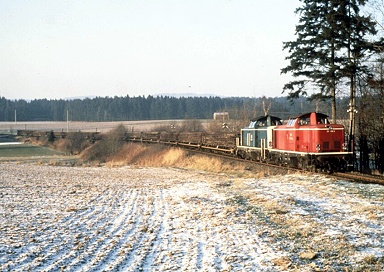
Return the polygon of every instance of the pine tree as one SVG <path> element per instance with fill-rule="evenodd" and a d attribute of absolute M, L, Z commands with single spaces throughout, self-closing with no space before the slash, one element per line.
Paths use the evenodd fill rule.
<path fill-rule="evenodd" d="M 304 6 L 297 8 L 296 13 L 300 15 L 299 23 L 296 27 L 296 33 L 297 37 L 296 41 L 284 42 L 283 49 L 288 50 L 289 54 L 286 58 L 289 62 L 289 65 L 281 70 L 282 73 L 291 73 L 296 79 L 284 85 L 284 90 L 289 92 L 288 97 L 292 99 L 297 98 L 302 95 L 307 96 L 308 89 L 315 89 L 318 91 L 313 93 L 311 99 L 330 99 L 332 106 L 332 120 L 336 121 L 336 92 L 337 86 L 347 75 L 351 80 L 351 74 L 357 71 L 358 61 L 352 61 L 351 52 L 357 57 L 361 57 L 361 53 L 365 50 L 371 47 L 364 39 L 368 34 L 375 34 L 374 23 L 367 17 L 359 15 L 360 10 L 359 7 L 365 5 L 366 0 L 301 0 Z"/>

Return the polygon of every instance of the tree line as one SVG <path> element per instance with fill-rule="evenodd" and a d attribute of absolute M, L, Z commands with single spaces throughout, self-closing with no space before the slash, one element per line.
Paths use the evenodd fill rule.
<path fill-rule="evenodd" d="M 257 116 L 268 114 L 273 114 L 281 118 L 286 119 L 291 116 L 306 112 L 318 110 L 326 114 L 330 112 L 330 103 L 319 101 L 310 101 L 304 98 L 300 98 L 290 102 L 284 97 L 269 98 L 263 97 L 256 98 L 242 97 L 230 97 L 226 98 L 218 97 L 183 97 L 161 96 L 142 96 L 132 97 L 128 96 L 102 97 L 79 99 L 65 100 L 61 99 L 57 100 L 37 99 L 31 101 L 21 100 L 10 100 L 0 96 L 0 121 L 66 121 L 67 117 L 71 121 L 93 121 L 97 122 L 106 121 L 162 120 L 175 119 L 213 119 L 213 112 L 220 112 L 224 111 L 229 113 L 231 119 L 242 119 L 246 121 Z M 341 98 L 338 103 L 345 104 L 342 107 L 347 108 L 347 100 Z M 266 103 L 269 107 L 266 109 Z"/>

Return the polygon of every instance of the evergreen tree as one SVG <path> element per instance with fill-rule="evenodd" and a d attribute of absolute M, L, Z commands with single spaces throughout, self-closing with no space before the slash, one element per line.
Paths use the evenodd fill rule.
<path fill-rule="evenodd" d="M 366 4 L 367 0 L 301 0 L 304 6 L 297 8 L 296 13 L 300 15 L 299 23 L 296 27 L 296 33 L 297 37 L 296 41 L 285 42 L 283 48 L 289 51 L 289 55 L 285 58 L 290 61 L 289 65 L 281 70 L 282 73 L 291 73 L 297 79 L 284 85 L 284 90 L 289 92 L 288 97 L 292 99 L 304 95 L 308 95 L 307 90 L 315 87 L 318 91 L 313 94 L 312 98 L 331 99 L 332 117 L 333 121 L 336 121 L 336 88 L 343 78 L 347 76 L 351 78 L 351 74 L 357 71 L 358 61 L 352 61 L 351 52 L 357 57 L 361 57 L 361 53 L 370 48 L 370 44 L 366 42 L 365 37 L 370 34 L 375 34 L 374 24 L 369 17 L 361 16 L 359 7 Z"/>

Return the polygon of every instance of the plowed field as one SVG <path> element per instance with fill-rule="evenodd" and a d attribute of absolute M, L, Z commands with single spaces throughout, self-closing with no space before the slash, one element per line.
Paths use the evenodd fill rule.
<path fill-rule="evenodd" d="M 383 268 L 384 240 L 383 222 L 384 210 L 383 202 L 384 188 L 375 185 L 353 184 L 341 181 L 336 182 L 325 178 L 296 175 L 246 179 L 220 174 L 205 173 L 189 170 L 161 168 L 105 167 L 61 167 L 27 164 L 6 163 L 0 165 L 0 271 L 165 271 L 286 271 L 339 270 L 353 268 L 376 270 Z"/>

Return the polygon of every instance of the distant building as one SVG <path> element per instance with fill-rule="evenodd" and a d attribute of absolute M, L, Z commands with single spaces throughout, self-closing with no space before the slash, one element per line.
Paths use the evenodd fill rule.
<path fill-rule="evenodd" d="M 224 121 L 229 120 L 229 116 L 228 112 L 215 112 L 213 115 L 213 119 L 215 120 Z"/>

